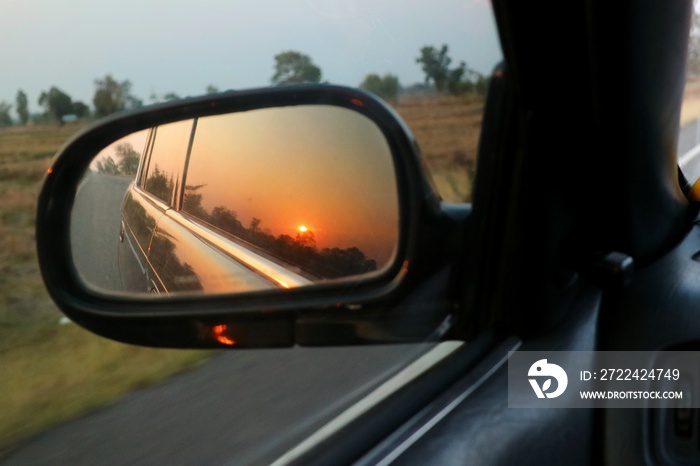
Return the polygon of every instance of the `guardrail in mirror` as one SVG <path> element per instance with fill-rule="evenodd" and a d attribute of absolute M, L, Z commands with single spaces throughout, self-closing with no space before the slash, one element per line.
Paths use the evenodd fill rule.
<path fill-rule="evenodd" d="M 97 153 L 84 175 L 73 205 L 70 234 L 72 254 L 80 278 L 91 288 L 104 293 L 166 294 L 237 293 L 270 289 L 283 289 L 376 276 L 393 265 L 399 241 L 399 206 L 396 176 L 390 147 L 382 131 L 371 119 L 350 109 L 328 105 L 303 105 L 260 109 L 184 120 L 155 127 L 125 137 Z"/>

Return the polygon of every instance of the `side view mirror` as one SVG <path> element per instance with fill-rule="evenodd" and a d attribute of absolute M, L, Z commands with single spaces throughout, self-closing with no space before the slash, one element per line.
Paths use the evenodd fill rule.
<path fill-rule="evenodd" d="M 393 111 L 369 94 L 348 88 L 320 85 L 232 92 L 157 106 L 102 120 L 78 134 L 62 148 L 47 176 L 37 211 L 37 242 L 42 273 L 51 296 L 72 320 L 104 336 L 133 343 L 175 347 L 248 347 L 383 341 L 425 340 L 448 316 L 444 306 L 422 310 L 412 317 L 398 305 L 447 263 L 441 244 L 429 244 L 439 224 L 456 235 L 465 213 L 447 215 L 426 179 L 413 137 Z"/>

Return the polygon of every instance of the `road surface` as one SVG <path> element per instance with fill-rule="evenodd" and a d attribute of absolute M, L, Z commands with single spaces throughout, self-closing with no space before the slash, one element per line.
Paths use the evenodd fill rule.
<path fill-rule="evenodd" d="M 680 132 L 678 142 L 678 162 L 685 177 L 691 184 L 700 178 L 700 118 L 684 126 Z"/>
<path fill-rule="evenodd" d="M 412 360 L 432 346 L 430 344 L 372 347 L 261 350 L 228 352 L 214 358 L 195 370 L 175 377 L 156 387 L 139 390 L 124 397 L 105 409 L 64 424 L 36 436 L 0 458 L 0 465 L 49 465 L 202 464 L 268 464 L 316 430 L 401 367 L 403 362 Z"/>
<path fill-rule="evenodd" d="M 106 175 L 89 172 L 78 189 L 71 219 L 71 245 L 74 262 L 79 273 L 85 282 L 94 287 L 115 291 L 123 290 L 118 268 L 117 255 L 121 217 L 121 207 L 124 195 L 134 177 L 114 176 Z"/>

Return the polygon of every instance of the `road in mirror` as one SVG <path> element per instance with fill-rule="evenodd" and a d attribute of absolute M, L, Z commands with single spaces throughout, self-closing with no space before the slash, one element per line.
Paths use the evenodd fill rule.
<path fill-rule="evenodd" d="M 326 104 L 262 109 L 179 121 L 135 133 L 114 143 L 95 156 L 78 189 L 71 218 L 71 246 L 76 269 L 87 286 L 106 293 L 130 293 L 160 295 L 175 293 L 234 293 L 291 288 L 341 280 L 354 280 L 375 276 L 390 267 L 396 257 L 399 234 L 399 210 L 396 178 L 391 151 L 381 130 L 368 118 L 351 110 Z"/>

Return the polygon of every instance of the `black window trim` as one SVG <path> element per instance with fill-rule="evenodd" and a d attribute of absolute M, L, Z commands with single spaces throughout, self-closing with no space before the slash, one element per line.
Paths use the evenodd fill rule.
<path fill-rule="evenodd" d="M 187 183 L 187 178 L 189 167 L 190 159 L 199 118 L 197 117 L 192 119 L 192 125 L 188 145 L 183 162 L 180 165 L 182 169 L 182 172 L 179 177 L 181 185 L 176 187 L 175 192 L 175 201 L 172 203 L 177 213 L 182 211 L 185 195 L 185 191 Z"/>
<path fill-rule="evenodd" d="M 146 189 L 146 180 L 152 159 L 152 153 L 157 135 L 158 126 L 152 128 L 147 147 L 144 166 L 143 172 L 139 174 L 138 187 L 151 198 L 156 199 L 159 205 L 168 205 L 166 210 L 171 209 L 180 210 L 185 183 L 186 163 L 189 159 L 189 155 L 191 150 L 196 126 L 197 118 L 187 118 L 179 121 L 182 122 L 191 122 L 192 125 L 189 130 L 189 135 L 187 147 L 184 154 L 178 154 L 178 159 L 175 165 L 175 169 L 173 173 L 174 179 L 174 185 L 169 200 L 162 200 Z"/>

